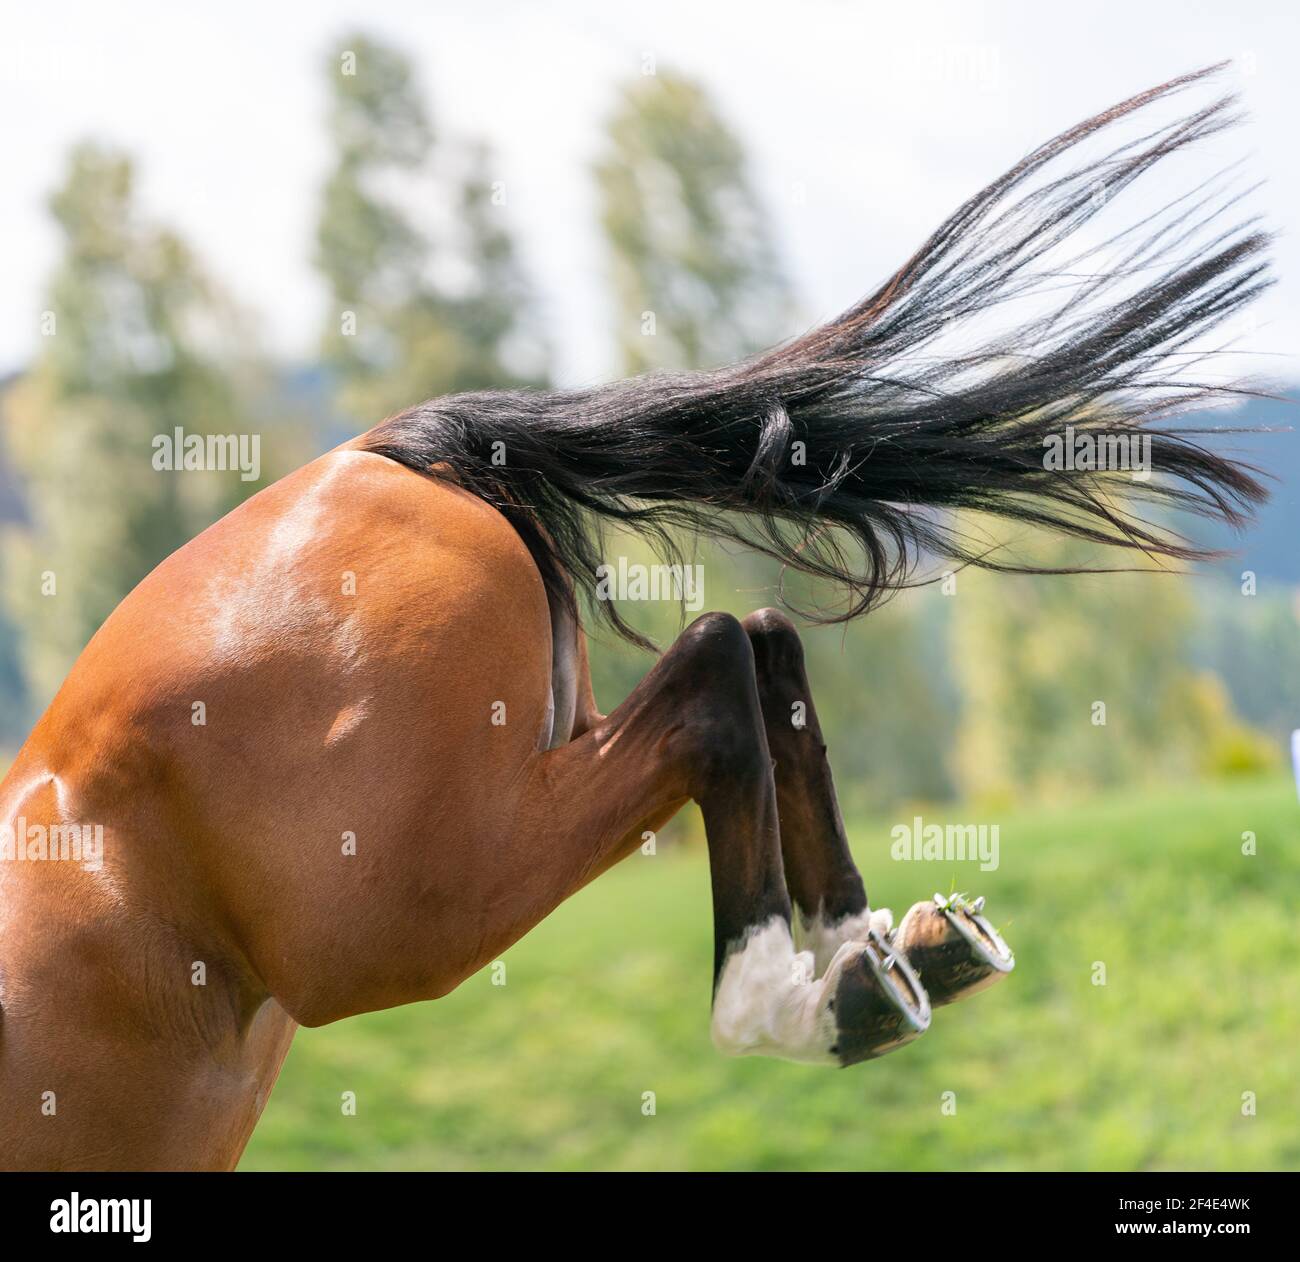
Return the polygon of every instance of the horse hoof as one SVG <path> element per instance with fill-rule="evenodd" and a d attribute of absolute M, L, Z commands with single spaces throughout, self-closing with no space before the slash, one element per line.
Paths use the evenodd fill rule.
<path fill-rule="evenodd" d="M 866 941 L 846 943 L 840 950 L 845 955 L 837 985 L 833 1005 L 837 1034 L 831 1050 L 843 1067 L 879 1057 L 916 1039 L 930 1026 L 931 1006 L 927 992 L 908 961 L 892 947 L 878 930 L 870 929 Z"/>
<path fill-rule="evenodd" d="M 991 986 L 1015 967 L 1014 954 L 983 914 L 984 898 L 968 902 L 958 894 L 949 898 L 936 894 L 931 902 L 917 903 L 909 910 L 890 941 L 892 948 L 906 955 L 922 979 L 935 1007 L 951 1003 Z"/>

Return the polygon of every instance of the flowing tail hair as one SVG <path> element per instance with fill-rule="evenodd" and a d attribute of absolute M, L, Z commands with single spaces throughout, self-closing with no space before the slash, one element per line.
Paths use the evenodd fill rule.
<path fill-rule="evenodd" d="M 1215 65 L 1136 95 L 1048 141 L 960 207 L 880 289 L 828 324 L 744 362 L 710 371 L 652 375 L 585 390 L 475 393 L 435 399 L 385 421 L 365 436 L 364 447 L 423 472 L 453 479 L 502 511 L 528 543 L 553 599 L 578 610 L 577 591 L 626 639 L 646 644 L 595 591 L 605 525 L 614 521 L 651 536 L 663 553 L 680 560 L 676 531 L 717 535 L 770 555 L 796 571 L 839 584 L 843 604 L 795 611 L 816 621 L 847 621 L 910 581 L 922 554 L 1005 572 L 1063 572 L 1013 561 L 974 537 L 952 510 L 970 510 L 1157 557 L 1193 560 L 1215 556 L 1159 521 L 1171 507 L 1240 527 L 1267 495 L 1254 471 L 1197 441 L 1214 430 L 1168 427 L 1174 416 L 1255 391 L 1189 377 L 1206 353 L 1193 342 L 1251 302 L 1269 283 L 1265 233 L 1253 221 L 1221 222 L 1242 197 L 1225 174 L 1194 186 L 1136 223 L 1081 246 L 1075 234 L 1155 164 L 1239 121 L 1231 94 L 1150 129 L 1060 174 L 1057 161 L 1083 141 L 1223 70 Z M 1114 473 L 1091 467 L 1051 467 L 1044 454 L 1068 429 L 1076 437 L 1139 439 L 1149 454 L 1150 480 L 1117 482 Z M 1031 303 L 1036 313 L 1017 321 L 1008 308 Z"/>

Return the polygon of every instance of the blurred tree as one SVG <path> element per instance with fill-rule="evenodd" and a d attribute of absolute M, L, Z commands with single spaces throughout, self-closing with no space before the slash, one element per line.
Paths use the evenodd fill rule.
<path fill-rule="evenodd" d="M 1274 764 L 1263 741 L 1234 715 L 1226 693 L 1215 677 L 1195 669 L 1190 652 L 1196 611 L 1187 579 L 1169 572 L 1025 577 L 966 571 L 957 576 L 951 654 L 963 705 L 954 759 L 958 782 L 964 797 L 999 803 L 1021 795 L 1067 796 L 1122 783 L 1148 783 L 1199 774 L 1237 771 Z M 1098 563 L 1080 544 L 1037 538 L 1029 546 L 1032 561 L 1046 566 Z"/>
<path fill-rule="evenodd" d="M 769 235 L 767 218 L 750 183 L 744 151 L 700 85 L 676 75 L 662 73 L 640 77 L 624 89 L 608 126 L 606 151 L 595 169 L 615 294 L 619 350 L 625 372 L 711 367 L 744 357 L 789 335 L 793 303 Z"/>
<path fill-rule="evenodd" d="M 539 333 L 531 296 L 505 222 L 505 186 L 490 179 L 491 151 L 476 142 L 459 150 L 437 145 L 410 63 L 400 52 L 357 32 L 342 41 L 327 65 L 331 95 L 328 129 L 336 164 L 325 185 L 317 231 L 316 261 L 330 288 L 331 306 L 322 341 L 323 355 L 341 383 L 343 405 L 360 423 L 368 424 L 434 395 L 465 390 L 545 383 L 547 347 Z M 435 216 L 438 188 L 455 189 L 445 211 L 450 223 L 437 239 L 422 226 Z M 420 206 L 419 222 L 405 209 Z"/>
<path fill-rule="evenodd" d="M 460 289 L 450 302 L 451 318 L 465 348 L 455 389 L 547 384 L 549 376 L 549 349 L 536 312 L 533 292 L 518 257 L 517 247 L 505 221 L 506 191 L 503 182 L 492 180 L 492 150 L 480 140 L 464 145 L 457 222 L 458 254 L 464 275 Z"/>
<path fill-rule="evenodd" d="M 70 153 L 65 179 L 49 203 L 62 235 L 63 253 L 50 285 L 41 349 L 30 371 L 11 388 L 4 400 L 8 445 L 26 506 L 27 523 L 7 530 L 3 580 L 10 609 L 22 632 L 20 653 L 33 702 L 45 704 L 88 639 L 124 595 L 165 556 L 258 487 L 232 471 L 163 472 L 154 468 L 154 439 L 182 427 L 187 434 L 249 433 L 252 418 L 243 403 L 261 380 L 246 347 L 249 336 L 244 319 L 207 283 L 185 245 L 174 234 L 141 221 L 133 204 L 131 162 L 120 153 L 84 143 Z M 263 477 L 275 459 L 263 452 Z"/>
<path fill-rule="evenodd" d="M 950 606 L 933 587 L 902 594 L 852 625 L 811 628 L 804 636 L 814 696 L 830 750 L 844 813 L 856 817 L 907 802 L 917 804 L 949 800 L 955 790 L 949 765 L 957 708 L 946 651 L 947 616 Z"/>

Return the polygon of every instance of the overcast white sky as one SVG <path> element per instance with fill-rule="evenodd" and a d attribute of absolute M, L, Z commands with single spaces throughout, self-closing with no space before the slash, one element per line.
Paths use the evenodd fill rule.
<path fill-rule="evenodd" d="M 564 385 L 608 377 L 612 358 L 589 171 L 615 82 L 640 72 L 643 56 L 703 78 L 753 153 L 754 175 L 772 209 L 782 249 L 809 318 L 836 313 L 894 268 L 947 212 L 1036 143 L 1119 98 L 1195 67 L 1231 56 L 1252 121 L 1230 142 L 1268 182 L 1253 203 L 1283 235 L 1275 256 L 1282 282 L 1263 308 L 1253 348 L 1277 354 L 1276 371 L 1300 375 L 1300 249 L 1293 229 L 1300 210 L 1300 5 L 1263 2 L 982 3 L 756 2 L 521 3 L 507 0 L 243 2 L 199 4 L 43 2 L 5 5 L 0 34 L 0 114 L 6 139 L 0 194 L 0 373 L 25 363 L 36 345 L 44 282 L 57 245 L 43 206 L 70 143 L 88 134 L 114 141 L 138 156 L 142 204 L 188 237 L 214 274 L 262 317 L 265 343 L 290 358 L 310 358 L 324 300 L 310 264 L 317 193 L 329 160 L 322 136 L 324 51 L 338 33 L 359 23 L 400 43 L 421 70 L 437 126 L 449 133 L 483 133 L 495 145 L 514 223 L 544 301 Z"/>

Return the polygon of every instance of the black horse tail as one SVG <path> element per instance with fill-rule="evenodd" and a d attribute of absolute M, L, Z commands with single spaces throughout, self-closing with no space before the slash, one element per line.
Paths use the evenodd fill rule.
<path fill-rule="evenodd" d="M 839 584 L 848 597 L 842 604 L 797 611 L 817 621 L 841 621 L 864 613 L 890 591 L 909 584 L 921 554 L 1011 572 L 1051 572 L 1015 562 L 965 533 L 951 510 L 967 509 L 1154 556 L 1190 560 L 1213 556 L 1163 522 L 1164 508 L 1183 509 L 1239 528 L 1267 495 L 1252 470 L 1197 441 L 1214 430 L 1168 427 L 1171 417 L 1253 391 L 1194 379 L 1190 371 L 1207 353 L 1191 343 L 1245 306 L 1269 284 L 1265 235 L 1252 220 L 1225 226 L 1221 219 L 1242 196 L 1223 175 L 1168 199 L 1161 211 L 1082 246 L 1074 234 L 1157 163 L 1237 122 L 1233 96 L 1218 98 L 1060 173 L 1056 162 L 1080 142 L 1222 70 L 1217 65 L 1143 92 L 1050 140 L 960 207 L 879 290 L 833 321 L 755 358 L 716 370 L 642 377 L 596 388 L 553 392 L 482 392 L 432 400 L 384 422 L 365 436 L 368 449 L 427 473 L 452 477 L 506 514 L 529 545 L 553 597 L 574 606 L 576 589 L 627 638 L 641 642 L 610 602 L 593 601 L 604 525 L 612 520 L 649 534 L 672 557 L 678 528 L 726 537 L 777 558 L 796 571 Z M 1090 440 L 1115 453 L 1131 442 L 1152 476 L 1143 481 L 1071 456 Z"/>

